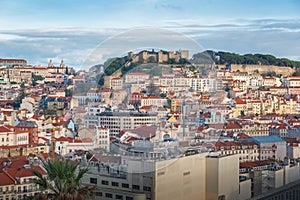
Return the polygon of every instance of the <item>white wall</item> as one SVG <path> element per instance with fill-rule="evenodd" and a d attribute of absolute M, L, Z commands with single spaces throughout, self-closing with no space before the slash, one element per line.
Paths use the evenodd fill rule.
<path fill-rule="evenodd" d="M 207 193 L 206 200 L 217 200 L 219 196 L 224 195 L 226 200 L 235 200 L 239 199 L 239 159 L 238 155 L 229 155 L 231 156 L 215 157 L 208 157 L 206 163 L 206 189 Z"/>
<path fill-rule="evenodd" d="M 238 184 L 240 184 L 239 189 L 240 187 L 239 194 L 239 200 L 243 200 L 250 199 L 251 197 L 251 179 L 250 179 L 243 181 Z"/>
<path fill-rule="evenodd" d="M 156 164 L 156 172 L 155 177 L 156 181 L 155 190 L 155 200 L 166 200 L 170 199 L 175 200 L 196 200 L 205 199 L 205 189 L 206 163 L 205 154 L 196 154 L 198 155 L 193 155 L 165 161 L 161 161 Z"/>
<path fill-rule="evenodd" d="M 297 165 L 291 167 L 287 166 L 284 167 L 285 171 L 285 184 L 287 184 L 294 181 L 298 180 L 300 176 L 299 167 L 298 163 Z"/>

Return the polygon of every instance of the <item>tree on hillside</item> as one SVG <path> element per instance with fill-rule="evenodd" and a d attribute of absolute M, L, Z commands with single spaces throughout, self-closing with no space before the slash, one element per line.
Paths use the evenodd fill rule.
<path fill-rule="evenodd" d="M 276 57 L 272 55 L 256 54 L 250 54 L 240 55 L 235 53 L 225 52 L 222 51 L 216 52 L 209 50 L 208 50 L 203 53 L 205 53 L 211 57 L 212 60 L 217 55 L 221 59 L 215 60 L 216 64 L 252 64 L 256 65 L 260 64 L 265 65 L 269 65 L 284 66 L 298 68 L 300 67 L 300 61 L 295 61 L 284 58 L 276 58 Z M 196 54 L 192 56 L 194 57 L 192 58 L 199 57 L 199 56 L 200 55 Z"/>
<path fill-rule="evenodd" d="M 293 76 L 300 76 L 300 70 L 296 70 L 292 75 Z"/>
<path fill-rule="evenodd" d="M 34 199 L 38 199 L 73 200 L 77 200 L 92 199 L 94 191 L 94 187 L 90 186 L 82 186 L 81 182 L 84 175 L 87 172 L 88 168 L 81 169 L 76 173 L 77 164 L 69 161 L 70 160 L 63 161 L 57 159 L 53 161 L 47 160 L 49 161 L 43 161 L 43 166 L 47 173 L 48 177 L 44 177 L 41 173 L 35 170 L 32 171 L 38 178 L 34 181 L 36 185 L 38 185 L 42 192 L 34 197 Z"/>
<path fill-rule="evenodd" d="M 158 86 L 156 86 L 152 81 L 147 88 L 147 92 L 149 96 L 158 96 L 161 92 Z"/>

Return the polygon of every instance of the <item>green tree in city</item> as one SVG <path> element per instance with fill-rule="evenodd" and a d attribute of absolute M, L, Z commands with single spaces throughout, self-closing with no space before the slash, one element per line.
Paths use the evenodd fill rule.
<path fill-rule="evenodd" d="M 158 86 L 157 86 L 152 82 L 151 82 L 148 87 L 147 90 L 149 96 L 159 96 L 159 95 L 161 92 Z"/>
<path fill-rule="evenodd" d="M 36 185 L 38 185 L 42 192 L 34 197 L 34 199 L 72 200 L 77 200 L 92 199 L 94 194 L 94 186 L 86 186 L 82 185 L 82 179 L 84 175 L 89 170 L 86 168 L 80 169 L 76 172 L 77 168 L 77 164 L 72 162 L 68 160 L 63 161 L 58 159 L 53 160 L 55 161 L 43 161 L 43 166 L 47 173 L 47 177 L 44 177 L 41 173 L 36 170 L 31 171 L 38 177 L 34 181 Z"/>

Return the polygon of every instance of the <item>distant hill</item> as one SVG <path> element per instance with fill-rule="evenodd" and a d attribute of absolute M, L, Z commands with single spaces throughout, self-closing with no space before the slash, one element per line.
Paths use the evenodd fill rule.
<path fill-rule="evenodd" d="M 267 65 L 284 66 L 289 67 L 300 68 L 300 61 L 296 61 L 290 60 L 286 58 L 276 58 L 275 56 L 266 54 L 249 54 L 241 55 L 234 53 L 220 51 L 216 52 L 211 50 L 206 50 L 208 51 L 204 51 L 215 61 L 215 64 L 251 64 L 255 65 L 259 64 L 263 65 Z M 198 55 L 196 53 L 193 57 Z"/>
<path fill-rule="evenodd" d="M 98 72 L 101 66 L 102 68 L 103 66 L 103 64 L 99 64 L 95 65 L 90 68 L 89 69 L 90 72 Z"/>
<path fill-rule="evenodd" d="M 167 62 L 163 64 L 187 64 L 191 63 L 196 64 L 202 64 L 200 65 L 206 64 L 210 65 L 214 63 L 218 65 L 236 64 L 255 65 L 266 65 L 283 66 L 296 68 L 300 68 L 300 61 L 296 61 L 290 60 L 286 58 L 277 58 L 273 55 L 257 54 L 249 54 L 241 55 L 234 53 L 219 51 L 206 50 L 206 51 L 194 54 L 190 60 L 186 60 L 183 63 L 181 59 L 179 62 L 175 62 L 171 59 L 171 63 Z M 102 67 L 104 68 L 104 73 L 99 75 L 98 79 L 99 81 L 99 85 L 103 85 L 104 81 L 104 76 L 109 76 L 115 73 L 116 71 L 121 70 L 122 74 L 124 74 L 142 64 L 152 63 L 156 63 L 158 62 L 150 59 L 145 62 L 133 62 L 133 58 L 128 56 L 123 57 L 119 57 L 113 58 L 108 59 L 103 65 L 101 64 L 96 65 L 90 68 L 90 71 L 94 72 L 98 72 L 99 68 Z"/>
<path fill-rule="evenodd" d="M 188 64 L 188 50 L 180 50 L 175 52 L 171 51 L 163 51 L 165 50 L 154 51 L 154 49 L 152 49 L 152 51 L 143 50 L 138 53 L 128 52 L 128 55 L 123 57 L 109 58 L 104 64 L 104 72 L 107 76 L 111 75 L 116 71 L 120 69 L 122 70 L 122 73 L 128 71 L 137 66 L 141 64 L 153 63 L 166 64 Z M 92 67 L 91 67 L 90 71 L 97 71 L 101 65 L 96 65 Z"/>

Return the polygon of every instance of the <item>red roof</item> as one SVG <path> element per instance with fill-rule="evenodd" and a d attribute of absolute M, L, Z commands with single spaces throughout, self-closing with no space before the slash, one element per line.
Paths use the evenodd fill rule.
<path fill-rule="evenodd" d="M 269 165 L 269 164 L 275 162 L 272 160 L 261 160 L 261 161 L 245 162 L 241 162 L 240 164 L 240 168 L 251 168 L 260 166 L 264 166 Z"/>
<path fill-rule="evenodd" d="M 235 103 L 238 104 L 245 104 L 246 102 L 244 100 L 236 98 L 235 100 L 234 98 Z"/>
<path fill-rule="evenodd" d="M 224 126 L 224 129 L 240 129 L 241 128 L 240 125 L 233 123 L 234 124 L 229 124 Z"/>
<path fill-rule="evenodd" d="M 32 170 L 35 170 L 39 172 L 43 175 L 44 175 L 48 174 L 39 166 L 30 166 L 29 168 L 19 167 L 13 168 L 9 168 L 7 171 L 7 173 L 13 177 L 20 177 L 18 178 L 26 177 L 35 176 L 32 172 Z"/>
<path fill-rule="evenodd" d="M 3 171 L 4 172 L 0 172 L 0 181 L 1 179 L 0 184 L 0 186 L 4 186 L 13 185 L 15 184 L 15 180 L 10 177 L 7 173 Z"/>
<path fill-rule="evenodd" d="M 92 142 L 92 140 L 91 139 L 87 139 L 87 138 L 84 140 L 77 139 L 73 139 L 68 137 L 69 138 L 65 137 L 62 136 L 58 138 L 57 137 L 56 141 L 63 141 L 71 143 L 81 143 L 88 142 Z"/>
<path fill-rule="evenodd" d="M 11 62 L 16 63 L 17 62 L 22 63 L 26 63 L 27 61 L 23 59 L 0 59 L 0 62 L 7 63 Z"/>
<path fill-rule="evenodd" d="M 143 106 L 138 109 L 142 110 L 150 110 L 152 106 L 150 105 L 146 106 Z"/>
<path fill-rule="evenodd" d="M 0 126 L 0 133 L 4 133 L 3 132 L 5 133 L 8 132 L 12 132 L 10 129 L 4 126 Z"/>

